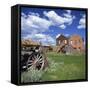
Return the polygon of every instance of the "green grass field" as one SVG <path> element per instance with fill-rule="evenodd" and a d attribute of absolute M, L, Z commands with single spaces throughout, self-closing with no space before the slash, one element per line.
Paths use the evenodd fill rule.
<path fill-rule="evenodd" d="M 51 65 L 49 70 L 47 70 L 47 71 L 43 76 L 43 80 L 68 80 L 81 79 L 85 79 L 85 55 L 70 55 L 58 54 L 54 52 L 49 52 L 51 53 L 47 53 L 48 58 L 51 63 L 50 65 Z"/>
<path fill-rule="evenodd" d="M 47 55 L 49 63 L 49 67 L 48 67 L 43 71 L 36 71 L 32 74 L 33 78 L 29 76 L 31 75 L 31 72 L 24 72 L 21 77 L 22 77 L 22 81 L 25 82 L 31 82 L 31 81 L 32 80 L 32 82 L 36 81 L 46 81 L 61 80 L 70 80 L 81 79 L 85 79 L 85 55 L 79 55 L 81 54 L 77 55 L 70 55 L 60 54 L 60 53 L 58 54 L 54 52 L 48 52 Z M 31 78 L 33 79 L 29 79 Z"/>

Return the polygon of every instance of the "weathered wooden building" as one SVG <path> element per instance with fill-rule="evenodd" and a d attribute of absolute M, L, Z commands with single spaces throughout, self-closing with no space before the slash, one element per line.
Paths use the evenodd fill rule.
<path fill-rule="evenodd" d="M 83 52 L 84 50 L 84 40 L 80 37 L 82 36 L 77 35 L 73 35 L 69 37 L 63 36 L 65 35 L 61 35 L 57 37 L 56 40 L 56 45 L 58 46 L 57 51 L 57 52 L 68 53 L 74 53 L 77 52 L 75 53 L 79 52 Z"/>
<path fill-rule="evenodd" d="M 68 44 L 68 38 L 63 35 L 61 35 L 57 37 L 56 40 L 56 45 L 59 46 L 62 44 Z"/>
<path fill-rule="evenodd" d="M 82 51 L 84 48 L 84 42 L 82 38 L 78 35 L 74 35 L 70 37 L 69 40 L 69 44 L 75 49 L 79 51 Z"/>

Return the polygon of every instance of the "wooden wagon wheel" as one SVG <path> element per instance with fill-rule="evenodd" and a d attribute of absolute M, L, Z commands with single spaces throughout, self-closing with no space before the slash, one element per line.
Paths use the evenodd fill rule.
<path fill-rule="evenodd" d="M 27 65 L 27 70 L 31 69 L 32 68 L 36 69 L 41 70 L 44 68 L 44 59 L 42 54 L 36 54 L 38 55 L 33 55 L 28 58 Z"/>

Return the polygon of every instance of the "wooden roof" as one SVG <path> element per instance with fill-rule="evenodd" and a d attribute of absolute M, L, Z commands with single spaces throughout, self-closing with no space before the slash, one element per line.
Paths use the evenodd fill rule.
<path fill-rule="evenodd" d="M 55 39 L 59 40 L 67 40 L 68 38 L 61 34 L 58 38 Z"/>
<path fill-rule="evenodd" d="M 38 42 L 36 42 L 30 39 L 26 39 L 21 41 L 22 46 L 31 46 L 40 45 L 40 43 Z"/>

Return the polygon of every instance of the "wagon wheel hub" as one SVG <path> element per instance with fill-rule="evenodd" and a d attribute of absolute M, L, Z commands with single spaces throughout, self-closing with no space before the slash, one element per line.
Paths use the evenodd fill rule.
<path fill-rule="evenodd" d="M 40 64 L 38 60 L 34 60 L 36 61 L 33 61 L 33 65 L 37 67 L 37 66 L 41 65 Z"/>

